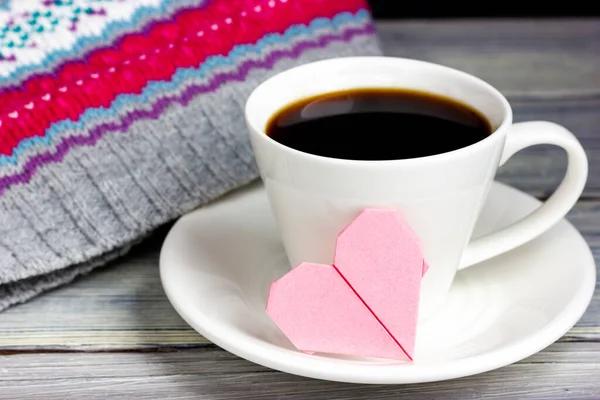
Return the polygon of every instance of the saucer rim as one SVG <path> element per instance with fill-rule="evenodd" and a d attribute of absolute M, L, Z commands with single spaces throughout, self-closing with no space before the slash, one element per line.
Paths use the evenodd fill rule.
<path fill-rule="evenodd" d="M 162 245 L 159 260 L 160 277 L 163 288 L 169 301 L 180 316 L 195 330 L 214 344 L 231 353 L 252 362 L 271 369 L 310 378 L 340 382 L 370 384 L 404 384 L 440 381 L 464 377 L 490 371 L 516 362 L 539 352 L 558 340 L 576 324 L 586 311 L 593 297 L 596 284 L 596 268 L 593 254 L 586 240 L 576 228 L 567 220 L 563 218 L 560 222 L 566 222 L 565 229 L 571 229 L 588 250 L 582 257 L 588 259 L 579 267 L 584 269 L 580 286 L 568 304 L 547 324 L 541 329 L 521 339 L 483 353 L 455 360 L 450 360 L 433 365 L 403 364 L 394 363 L 390 365 L 382 364 L 368 366 L 358 363 L 348 363 L 344 364 L 342 360 L 310 355 L 267 344 L 255 338 L 243 335 L 234 329 L 213 324 L 211 319 L 194 307 L 178 298 L 176 289 L 169 284 L 169 274 L 166 266 L 173 250 L 171 242 L 181 226 L 187 222 L 191 215 L 204 210 L 198 209 L 181 217 L 171 228 Z M 495 181 L 494 185 L 502 186 L 517 196 L 525 196 L 539 204 L 539 200 L 524 192 L 508 185 Z M 255 191 L 264 190 L 263 186 L 255 184 L 240 190 L 231 195 L 243 196 Z"/>

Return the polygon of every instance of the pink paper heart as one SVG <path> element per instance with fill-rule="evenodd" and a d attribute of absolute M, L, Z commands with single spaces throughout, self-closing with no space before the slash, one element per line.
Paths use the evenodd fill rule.
<path fill-rule="evenodd" d="M 309 353 L 322 352 L 363 356 L 405 358 L 404 353 L 354 292 L 340 276 L 334 267 L 320 264 L 302 263 L 285 276 L 273 284 L 268 301 L 267 311 L 297 348 Z"/>
<path fill-rule="evenodd" d="M 414 352 L 421 278 L 429 268 L 423 258 L 420 240 L 407 223 L 394 210 L 366 209 L 338 235 L 333 266 L 303 263 L 272 284 L 266 308 L 268 314 L 298 349 L 309 353 L 318 352 L 397 359 L 411 361 Z"/>

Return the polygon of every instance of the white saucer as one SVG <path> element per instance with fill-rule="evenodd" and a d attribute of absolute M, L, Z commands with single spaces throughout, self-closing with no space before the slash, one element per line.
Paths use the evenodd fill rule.
<path fill-rule="evenodd" d="M 596 282 L 594 259 L 586 242 L 573 226 L 564 220 L 544 235 L 513 251 L 459 273 L 441 313 L 419 325 L 415 362 L 409 365 L 391 361 L 305 354 L 296 350 L 264 311 L 268 290 L 271 282 L 284 274 L 288 268 L 264 189 L 260 186 L 253 186 L 185 216 L 175 224 L 164 243 L 160 258 L 161 279 L 168 297 L 179 314 L 195 329 L 218 346 L 250 361 L 293 374 L 328 380 L 367 383 L 412 383 L 450 379 L 483 372 L 510 364 L 536 353 L 558 339 L 578 321 L 590 302 Z M 539 202 L 528 195 L 502 184 L 494 184 L 475 234 L 483 234 L 515 221 L 538 206 Z"/>

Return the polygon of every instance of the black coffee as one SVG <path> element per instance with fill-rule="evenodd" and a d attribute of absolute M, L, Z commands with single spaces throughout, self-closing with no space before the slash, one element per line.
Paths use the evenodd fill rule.
<path fill-rule="evenodd" d="M 434 155 L 459 149 L 475 143 L 489 136 L 492 131 L 490 124 L 479 112 L 468 106 L 451 99 L 423 92 L 399 89 L 358 89 L 327 94 L 301 100 L 287 106 L 274 115 L 267 125 L 267 134 L 279 143 L 303 152 L 333 158 L 359 160 L 385 160 L 406 159 Z"/>

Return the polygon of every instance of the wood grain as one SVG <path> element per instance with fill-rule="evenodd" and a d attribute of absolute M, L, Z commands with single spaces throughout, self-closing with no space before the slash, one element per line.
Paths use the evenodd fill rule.
<path fill-rule="evenodd" d="M 245 398 L 339 399 L 456 398 L 600 398 L 600 295 L 597 291 L 587 312 L 575 327 L 557 343 L 522 362 L 491 372 L 457 380 L 409 386 L 366 386 L 317 381 L 272 371 L 238 358 L 217 348 L 188 327 L 174 311 L 164 295 L 158 275 L 158 254 L 167 226 L 123 259 L 69 285 L 0 314 L 0 399 L 134 398 L 138 399 L 175 398 L 226 399 Z M 461 69 L 487 80 L 506 94 L 514 108 L 516 121 L 543 119 L 564 124 L 581 139 L 590 160 L 590 177 L 584 195 L 567 218 L 582 232 L 592 249 L 598 265 L 600 256 L 600 19 L 561 20 L 493 20 L 386 22 L 377 24 L 382 44 L 388 54 L 432 61 Z M 518 154 L 501 169 L 498 179 L 542 198 L 548 197 L 562 177 L 567 160 L 558 149 L 541 146 Z"/>
<path fill-rule="evenodd" d="M 600 25 L 597 19 L 546 19 L 524 20 L 484 20 L 393 22 L 382 22 L 378 24 L 378 30 L 385 53 L 389 55 L 421 59 L 438 63 L 463 70 L 487 81 L 501 90 L 505 95 L 532 98 L 569 97 L 599 94 L 600 69 Z"/>
<path fill-rule="evenodd" d="M 217 348 L 195 349 L 180 352 L 152 353 L 102 353 L 52 354 L 0 356 L 0 372 L 0 399 L 100 399 L 110 398 L 129 399 L 270 399 L 279 398 L 303 400 L 308 399 L 402 399 L 406 398 L 449 399 L 539 398 L 547 399 L 584 398 L 591 399 L 600 397 L 600 387 L 597 382 L 600 371 L 597 357 L 600 351 L 600 343 L 559 343 L 517 364 L 483 374 L 455 380 L 413 385 L 358 385 L 320 381 L 277 372 L 238 358 Z"/>

